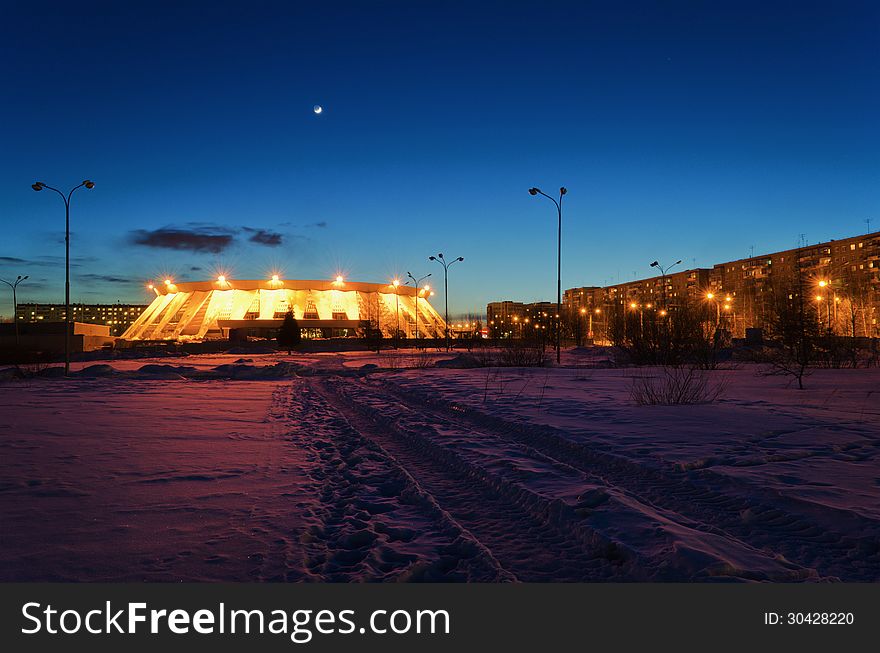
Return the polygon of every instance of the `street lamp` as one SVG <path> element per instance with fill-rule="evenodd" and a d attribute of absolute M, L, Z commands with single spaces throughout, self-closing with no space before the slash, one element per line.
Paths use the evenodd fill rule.
<path fill-rule="evenodd" d="M 448 321 L 448 267 L 457 262 L 464 262 L 464 257 L 459 257 L 449 262 L 448 263 L 441 252 L 436 256 L 430 256 L 428 260 L 440 262 L 444 269 L 444 288 L 445 310 L 445 329 L 446 351 L 450 351 L 450 343 Z"/>
<path fill-rule="evenodd" d="M 17 314 L 17 287 L 20 283 L 29 278 L 29 274 L 24 276 L 19 275 L 13 283 L 2 279 L 0 281 L 7 285 L 12 289 L 13 295 L 13 316 L 16 344 L 16 348 L 20 348 L 19 322 Z"/>
<path fill-rule="evenodd" d="M 61 191 L 42 182 L 37 182 L 31 185 L 34 191 L 40 191 L 44 189 L 52 190 L 60 195 L 65 204 L 66 217 L 65 222 L 65 376 L 69 376 L 70 362 L 70 260 L 69 248 L 70 222 L 70 202 L 73 192 L 82 187 L 89 189 L 94 188 L 95 184 L 89 180 L 85 180 L 70 190 L 66 196 Z"/>
<path fill-rule="evenodd" d="M 399 347 L 399 337 L 400 333 L 399 322 L 400 315 L 399 310 L 399 296 L 398 289 L 400 285 L 400 280 L 395 278 L 392 283 L 395 291 L 396 307 L 396 321 L 397 325 L 396 328 L 395 339 L 396 347 Z"/>
<path fill-rule="evenodd" d="M 716 299 L 714 293 L 710 292 L 706 292 L 706 298 L 709 300 L 714 302 L 716 307 L 716 330 L 720 324 L 720 300 Z"/>
<path fill-rule="evenodd" d="M 418 301 L 421 282 L 431 276 L 431 273 L 417 279 L 409 272 L 407 272 L 408 277 L 413 281 L 416 290 L 415 303 L 415 337 L 417 341 L 419 337 L 418 326 L 419 315 L 418 314 Z M 430 290 L 429 286 L 425 286 L 426 290 Z"/>
<path fill-rule="evenodd" d="M 666 294 L 666 278 L 668 271 L 677 265 L 681 264 L 682 260 L 679 260 L 665 268 L 661 265 L 657 259 L 649 265 L 657 268 L 661 271 L 662 285 L 662 296 L 663 308 L 667 309 Z"/>
<path fill-rule="evenodd" d="M 529 190 L 530 195 L 535 196 L 539 194 L 551 200 L 556 206 L 558 214 L 558 232 L 557 255 L 557 282 L 556 331 L 556 352 L 557 364 L 560 364 L 561 354 L 561 331 L 559 321 L 559 316 L 561 313 L 561 235 L 562 213 L 562 198 L 568 192 L 564 186 L 560 188 L 558 201 L 554 198 L 544 193 L 539 188 L 534 187 Z"/>

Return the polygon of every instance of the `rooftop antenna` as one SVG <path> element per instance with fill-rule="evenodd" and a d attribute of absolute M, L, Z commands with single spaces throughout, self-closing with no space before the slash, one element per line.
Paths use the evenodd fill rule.
<path fill-rule="evenodd" d="M 799 247 L 806 247 L 806 234 L 801 233 L 800 235 L 799 233 Z"/>
<path fill-rule="evenodd" d="M 867 226 L 867 230 L 866 233 L 871 233 L 871 223 L 872 219 L 871 218 L 867 218 L 866 217 L 865 222 Z"/>
<path fill-rule="evenodd" d="M 755 247 L 754 245 L 750 245 L 749 249 L 750 253 L 750 258 L 753 258 L 754 256 L 754 251 Z"/>

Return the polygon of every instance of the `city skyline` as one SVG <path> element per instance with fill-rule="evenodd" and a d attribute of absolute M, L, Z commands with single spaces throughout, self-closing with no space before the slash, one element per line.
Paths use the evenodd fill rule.
<path fill-rule="evenodd" d="M 3 37 L 21 56 L 0 64 L 6 87 L 20 90 L 6 105 L 0 207 L 7 228 L 0 256 L 0 277 L 31 276 L 20 288 L 20 301 L 59 301 L 63 292 L 63 207 L 58 198 L 34 194 L 29 185 L 40 180 L 64 189 L 91 178 L 97 186 L 72 201 L 72 301 L 147 301 L 146 282 L 168 275 L 192 282 L 216 277 L 261 278 L 274 269 L 299 280 L 344 277 L 372 283 L 432 269 L 427 257 L 441 251 L 468 259 L 450 275 L 450 312 L 474 312 L 499 295 L 539 301 L 552 298 L 555 282 L 555 219 L 552 208 L 530 198 L 527 189 L 568 187 L 563 224 L 562 286 L 613 284 L 644 276 L 655 258 L 683 259 L 688 268 L 796 246 L 801 236 L 813 243 L 867 231 L 876 211 L 878 72 L 870 66 L 875 5 L 851 2 L 836 12 L 818 4 L 745 8 L 635 5 L 626 10 L 594 5 L 551 4 L 536 14 L 529 5 L 483 5 L 473 9 L 397 6 L 397 11 L 375 13 L 355 5 L 343 7 L 355 19 L 337 25 L 330 8 L 269 5 L 274 20 L 221 2 L 215 15 L 168 5 L 160 21 L 143 8 L 119 7 L 99 15 L 52 2 L 44 14 L 13 6 Z M 11 315 L 11 296 L 0 295 L 0 314 Z"/>

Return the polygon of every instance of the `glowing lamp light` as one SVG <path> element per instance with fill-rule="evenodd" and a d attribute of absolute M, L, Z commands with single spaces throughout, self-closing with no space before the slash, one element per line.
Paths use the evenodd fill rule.
<path fill-rule="evenodd" d="M 707 299 L 711 299 L 710 300 L 714 298 L 714 294 L 710 292 L 706 294 Z"/>
<path fill-rule="evenodd" d="M 273 274 L 271 280 L 273 283 L 277 283 L 279 281 L 279 277 L 277 274 Z"/>
<path fill-rule="evenodd" d="M 339 275 L 338 275 L 335 280 L 337 284 L 338 283 L 341 284 L 344 280 L 343 276 Z"/>
<path fill-rule="evenodd" d="M 821 302 L 823 298 L 822 297 L 821 295 L 816 295 L 815 299 L 817 302 Z"/>
<path fill-rule="evenodd" d="M 828 283 L 824 280 L 820 280 L 818 284 L 820 287 L 824 288 L 827 284 Z"/>
<path fill-rule="evenodd" d="M 172 283 L 171 279 L 166 278 L 164 281 L 164 283 L 166 286 L 170 286 Z"/>
<path fill-rule="evenodd" d="M 219 275 L 217 278 L 217 282 L 222 285 L 226 283 L 226 277 L 223 275 Z"/>
<path fill-rule="evenodd" d="M 392 283 L 392 284 L 395 288 L 399 286 L 400 284 L 400 283 L 399 279 L 394 279 Z"/>

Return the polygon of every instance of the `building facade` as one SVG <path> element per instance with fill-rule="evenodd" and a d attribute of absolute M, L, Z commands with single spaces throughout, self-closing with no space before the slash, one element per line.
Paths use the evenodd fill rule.
<path fill-rule="evenodd" d="M 491 338 L 515 338 L 541 336 L 552 330 L 556 308 L 556 304 L 552 302 L 541 302 L 525 303 L 509 301 L 491 302 L 487 306 L 487 335 Z"/>
<path fill-rule="evenodd" d="M 71 320 L 79 323 L 104 325 L 109 327 L 110 336 L 121 336 L 148 306 L 141 304 L 117 304 L 71 304 Z M 37 323 L 64 322 L 66 318 L 65 304 L 18 303 L 16 313 L 16 319 L 20 324 Z"/>
<path fill-rule="evenodd" d="M 868 234 L 716 264 L 712 267 L 686 270 L 610 286 L 571 288 L 565 292 L 563 311 L 565 327 L 571 335 L 583 326 L 577 321 L 589 319 L 592 310 L 593 333 L 601 341 L 607 315 L 615 309 L 643 313 L 647 311 L 672 311 L 685 306 L 700 306 L 735 337 L 744 337 L 746 328 L 767 328 L 772 318 L 774 292 L 787 294 L 802 293 L 806 304 L 823 331 L 856 337 L 880 337 L 880 231 Z"/>
<path fill-rule="evenodd" d="M 170 279 L 152 288 L 157 297 L 121 337 L 127 340 L 195 340 L 256 337 L 274 337 L 286 314 L 292 312 L 305 338 L 353 337 L 366 335 L 369 330 L 380 330 L 385 337 L 393 337 L 398 330 L 402 337 L 439 338 L 444 334 L 444 321 L 430 303 L 431 289 L 397 285 L 343 281 L 299 280 L 229 280 L 222 277 L 215 281 L 175 283 Z"/>

